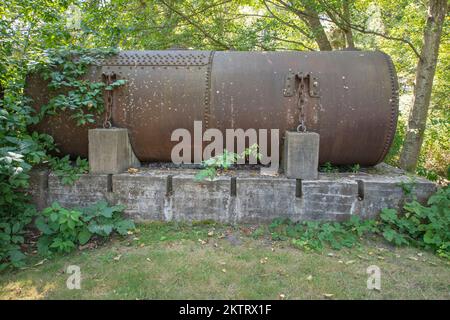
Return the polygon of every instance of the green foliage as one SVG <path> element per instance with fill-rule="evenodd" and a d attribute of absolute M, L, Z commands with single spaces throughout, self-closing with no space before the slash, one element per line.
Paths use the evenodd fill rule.
<path fill-rule="evenodd" d="M 326 246 L 336 249 L 340 249 L 344 247 L 350 248 L 358 244 L 358 241 L 364 234 L 377 231 L 376 222 L 372 220 L 361 220 L 358 216 L 354 216 L 348 221 L 343 223 L 333 222 L 328 222 L 308 221 L 295 223 L 287 219 L 276 219 L 269 225 L 269 231 L 273 240 L 284 240 L 291 239 L 292 246 L 306 250 L 321 250 Z"/>
<path fill-rule="evenodd" d="M 107 238 L 114 232 L 125 236 L 129 230 L 134 229 L 134 223 L 130 220 L 122 218 L 123 206 L 109 206 L 105 201 L 101 201 L 96 204 L 87 208 L 73 209 L 65 209 L 55 202 L 52 206 L 43 210 L 41 214 L 35 221 L 35 225 L 42 233 L 38 241 L 38 250 L 40 254 L 45 255 L 57 252 L 64 253 L 70 252 L 75 249 L 77 245 L 84 245 L 94 236 L 102 238 Z"/>
<path fill-rule="evenodd" d="M 51 168 L 53 173 L 60 178 L 62 183 L 67 185 L 71 185 L 79 178 L 80 174 L 87 173 L 89 170 L 89 164 L 87 159 L 81 159 L 79 156 L 76 160 L 74 165 L 70 160 L 69 155 L 62 158 L 51 158 L 49 162 Z"/>
<path fill-rule="evenodd" d="M 16 201 L 23 201 L 15 207 L 20 210 L 14 215 L 2 216 L 0 222 L 0 272 L 10 266 L 15 267 L 22 267 L 24 264 L 25 255 L 22 253 L 21 246 L 24 242 L 25 228 L 32 220 L 33 216 L 35 215 L 35 211 L 34 207 L 25 203 L 23 199 L 15 198 Z"/>
<path fill-rule="evenodd" d="M 383 209 L 380 215 L 383 227 L 382 232 L 385 239 L 398 245 L 407 244 L 412 244 L 430 249 L 434 251 L 439 255 L 443 257 L 450 258 L 450 189 L 448 186 L 441 189 L 428 200 L 427 206 L 424 206 L 415 200 L 406 203 L 403 207 L 404 211 L 401 215 L 392 209 Z"/>
<path fill-rule="evenodd" d="M 28 105 L 28 100 L 17 94 L 6 95 L 0 102 L 0 270 L 10 266 L 19 267 L 23 265 L 24 254 L 20 250 L 24 240 L 25 227 L 30 223 L 35 211 L 33 206 L 28 203 L 28 197 L 23 191 L 29 186 L 29 172 L 33 166 L 47 160 L 47 150 L 53 150 L 53 140 L 49 135 L 35 133 L 29 134 L 26 130 L 27 125 L 35 123 L 36 119 Z"/>
<path fill-rule="evenodd" d="M 47 115 L 53 115 L 61 111 L 69 110 L 77 125 L 82 125 L 95 122 L 95 115 L 101 114 L 104 110 L 103 99 L 103 94 L 104 90 L 111 90 L 126 83 L 122 78 L 108 85 L 103 82 L 95 82 L 82 78 L 86 73 L 90 65 L 97 65 L 105 58 L 117 53 L 116 49 L 88 49 L 76 47 L 65 48 L 50 49 L 46 50 L 44 57 L 40 62 L 31 68 L 31 72 L 39 74 L 48 84 L 49 90 L 54 93 L 48 104 L 41 106 L 40 113 L 41 118 Z"/>
<path fill-rule="evenodd" d="M 88 171 L 87 161 L 78 158 L 72 167 L 69 156 L 59 159 L 50 155 L 51 151 L 57 151 L 51 136 L 28 131 L 29 126 L 38 123 L 44 114 L 54 114 L 59 111 L 68 109 L 73 112 L 73 117 L 79 125 L 93 121 L 94 113 L 102 112 L 102 96 L 103 90 L 111 90 L 115 87 L 125 84 L 123 80 L 117 81 L 108 86 L 102 83 L 94 83 L 80 79 L 86 72 L 88 65 L 116 52 L 110 49 L 92 50 L 71 48 L 67 49 L 50 49 L 45 52 L 44 58 L 35 63 L 30 69 L 38 73 L 48 82 L 49 89 L 60 92 L 46 105 L 41 108 L 42 113 L 38 115 L 30 105 L 30 100 L 23 95 L 23 81 L 28 70 L 24 61 L 7 60 L 3 61 L 4 56 L 0 56 L 5 73 L 12 72 L 11 78 L 1 78 L 0 89 L 6 88 L 5 92 L 1 91 L 0 108 L 0 239 L 0 270 L 11 265 L 16 267 L 22 265 L 24 256 L 20 246 L 24 242 L 23 234 L 35 211 L 24 191 L 28 188 L 29 180 L 29 172 L 33 166 L 48 163 L 57 176 L 61 177 L 63 184 L 72 184 L 80 174 Z M 66 241 L 59 244 L 61 248 L 68 245 Z"/>
<path fill-rule="evenodd" d="M 350 169 L 352 173 L 359 173 L 361 168 L 359 164 L 355 164 L 351 166 L 350 165 Z"/>
<path fill-rule="evenodd" d="M 333 166 L 330 162 L 326 162 L 326 163 L 321 166 L 320 165 L 319 171 L 321 172 L 330 173 L 334 173 L 339 172 L 339 168 L 335 166 Z"/>
<path fill-rule="evenodd" d="M 225 148 L 222 154 L 212 157 L 202 162 L 203 169 L 196 175 L 196 180 L 213 180 L 217 175 L 218 170 L 227 170 L 231 167 L 236 164 L 239 159 L 244 159 L 251 156 L 255 157 L 256 159 L 260 159 L 261 155 L 258 151 L 258 146 L 259 145 L 255 144 L 247 148 L 240 154 L 235 153 L 227 151 Z"/>
<path fill-rule="evenodd" d="M 330 162 L 327 162 L 325 163 L 319 167 L 319 172 L 328 173 L 335 173 L 344 172 L 349 173 L 347 172 L 355 173 L 359 173 L 362 167 L 358 164 L 348 165 L 339 165 L 339 166 L 331 164 Z"/>
<path fill-rule="evenodd" d="M 429 199 L 426 207 L 415 200 L 408 201 L 403 205 L 404 212 L 399 214 L 395 209 L 386 208 L 381 211 L 379 219 L 362 220 L 357 216 L 352 216 L 349 221 L 337 223 L 310 221 L 294 223 L 288 219 L 275 219 L 268 227 L 272 240 L 291 240 L 292 246 L 306 250 L 321 250 L 326 246 L 336 249 L 346 247 L 350 248 L 356 245 L 363 236 L 370 234 L 378 234 L 388 241 L 398 246 L 403 245 L 413 245 L 432 250 L 442 257 L 450 259 L 450 188 L 446 187 L 439 190 Z M 265 233 L 258 229 L 252 236 L 259 237 Z"/>

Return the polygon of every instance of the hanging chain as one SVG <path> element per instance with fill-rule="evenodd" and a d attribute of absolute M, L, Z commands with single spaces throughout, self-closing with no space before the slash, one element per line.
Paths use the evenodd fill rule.
<path fill-rule="evenodd" d="M 298 76 L 299 76 L 299 85 L 297 89 L 297 93 L 298 97 L 297 102 L 297 106 L 299 110 L 299 124 L 297 127 L 297 132 L 306 132 L 307 130 L 305 123 L 305 106 L 307 98 L 307 96 L 305 92 L 306 87 L 305 84 L 305 78 L 301 72 Z"/>
<path fill-rule="evenodd" d="M 113 90 L 106 90 L 106 99 L 105 114 L 103 124 L 103 128 L 111 128 L 112 126 L 111 117 L 112 119 L 113 101 Z M 114 76 L 116 76 L 112 73 L 107 73 L 109 74 L 105 74 L 104 73 L 106 86 L 108 86 L 112 83 L 114 82 Z"/>

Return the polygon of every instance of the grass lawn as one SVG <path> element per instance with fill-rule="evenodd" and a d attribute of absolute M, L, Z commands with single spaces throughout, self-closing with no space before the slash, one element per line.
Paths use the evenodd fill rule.
<path fill-rule="evenodd" d="M 413 248 L 394 248 L 379 238 L 364 240 L 359 247 L 337 251 L 326 249 L 322 252 L 306 252 L 293 248 L 288 241 L 271 241 L 269 237 L 252 237 L 252 227 L 235 227 L 202 223 L 191 225 L 167 223 L 138 224 L 139 231 L 125 239 L 117 238 L 98 248 L 81 250 L 65 256 L 59 256 L 43 261 L 36 257 L 30 257 L 30 267 L 22 270 L 3 272 L 0 276 L 0 299 L 450 299 L 450 263 L 430 253 Z M 80 290 L 68 290 L 65 282 L 69 276 L 65 271 L 69 265 L 78 265 L 81 269 L 82 278 Z M 381 291 L 368 290 L 366 284 L 368 276 L 366 270 L 369 265 L 377 265 L 381 270 Z"/>

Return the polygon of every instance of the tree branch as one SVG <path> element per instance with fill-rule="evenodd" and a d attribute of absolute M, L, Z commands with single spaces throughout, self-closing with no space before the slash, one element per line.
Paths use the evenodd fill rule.
<path fill-rule="evenodd" d="M 217 39 L 208 33 L 203 27 L 186 15 L 169 4 L 163 0 L 158 0 L 163 4 L 170 10 L 178 15 L 189 23 L 202 33 L 204 36 L 216 44 L 225 49 L 231 49 L 231 47 L 223 42 Z"/>
<path fill-rule="evenodd" d="M 267 3 L 268 2 L 269 2 L 273 3 L 270 1 L 263 0 L 263 2 L 267 10 L 271 15 L 272 17 L 281 23 L 294 29 L 298 31 L 305 36 L 310 39 L 311 39 L 311 36 L 301 28 L 296 25 L 285 21 L 276 15 L 275 14 L 270 8 Z"/>

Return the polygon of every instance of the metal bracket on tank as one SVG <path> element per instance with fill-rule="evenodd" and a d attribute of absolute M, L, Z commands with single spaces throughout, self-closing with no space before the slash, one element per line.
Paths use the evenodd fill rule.
<path fill-rule="evenodd" d="M 312 97 L 319 97 L 320 87 L 320 83 L 317 77 L 312 74 L 314 73 L 309 72 L 303 73 L 305 72 L 296 72 L 290 71 L 286 76 L 285 81 L 285 85 L 283 91 L 283 95 L 286 97 L 292 97 L 297 89 L 298 85 L 303 78 L 304 84 L 305 82 L 309 91 L 309 95 Z"/>

